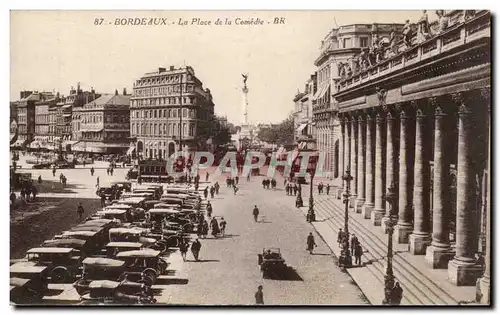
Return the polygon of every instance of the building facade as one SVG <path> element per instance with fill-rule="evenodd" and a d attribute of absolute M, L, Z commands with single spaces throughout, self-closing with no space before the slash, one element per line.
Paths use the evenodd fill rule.
<path fill-rule="evenodd" d="M 136 154 L 145 158 L 164 158 L 179 150 L 179 142 L 183 151 L 206 150 L 208 146 L 207 141 L 210 137 L 212 122 L 214 115 L 214 106 L 210 89 L 204 89 L 202 83 L 196 76 L 192 67 L 176 68 L 172 66 L 168 69 L 160 68 L 154 72 L 147 73 L 135 82 L 130 107 L 131 118 L 130 131 L 131 136 L 136 139 Z"/>
<path fill-rule="evenodd" d="M 125 154 L 130 144 L 130 95 L 120 95 L 116 90 L 115 94 L 103 94 L 96 99 L 80 107 L 74 107 L 72 114 L 72 137 L 76 142 L 72 147 L 72 151 L 76 152 L 91 153 L 120 154 Z"/>
<path fill-rule="evenodd" d="M 33 149 L 52 149 L 51 139 L 51 135 L 49 131 L 50 119 L 50 115 L 49 108 L 55 108 L 56 104 L 58 101 L 56 97 L 53 93 L 41 93 L 40 100 L 35 103 L 35 132 L 34 141 L 29 145 Z"/>
<path fill-rule="evenodd" d="M 369 67 L 343 72 L 334 97 L 338 105 L 341 130 L 339 167 L 344 170 L 349 168 L 354 179 L 351 183 L 354 207 L 366 220 L 370 219 L 374 225 L 385 227 L 391 213 L 384 198 L 388 188 L 394 184 L 398 196 L 393 215 L 398 220 L 395 229 L 395 242 L 407 244 L 411 255 L 421 255 L 431 269 L 442 269 L 451 283 L 460 286 L 477 285 L 478 300 L 487 304 L 490 300 L 490 196 L 491 70 L 491 25 L 489 12 L 454 11 L 441 16 L 431 35 L 423 40 L 413 40 L 411 45 L 398 43 L 394 55 Z M 477 255 L 483 255 L 484 261 L 478 260 Z"/>
<path fill-rule="evenodd" d="M 71 145 L 75 144 L 76 140 L 73 139 L 72 124 L 72 112 L 74 108 L 82 107 L 84 105 L 96 99 L 98 96 L 92 88 L 91 91 L 85 91 L 80 88 L 79 82 L 76 89 L 71 87 L 69 95 L 65 96 L 60 96 L 56 105 L 55 116 L 55 125 L 51 123 L 55 128 L 55 134 L 54 138 L 55 142 L 60 142 L 63 150 L 70 149 Z M 54 113 L 49 111 L 49 115 L 52 121 Z"/>
<path fill-rule="evenodd" d="M 310 79 L 306 82 L 304 92 L 298 92 L 294 99 L 295 106 L 293 114 L 295 131 L 294 138 L 295 143 L 300 150 L 316 150 L 316 145 L 314 135 L 315 135 L 313 122 L 312 99 L 317 90 L 316 79 L 316 74 L 310 76 Z"/>
<path fill-rule="evenodd" d="M 15 146 L 24 146 L 29 147 L 29 144 L 33 141 L 35 132 L 35 103 L 40 100 L 40 95 L 38 92 L 28 91 L 22 91 L 20 94 L 21 99 L 18 101 L 18 105 L 17 109 L 18 113 L 18 139 Z"/>
<path fill-rule="evenodd" d="M 400 34 L 403 24 L 354 24 L 339 27 L 330 31 L 321 43 L 320 54 L 314 63 L 317 68 L 317 90 L 312 98 L 313 106 L 313 121 L 315 128 L 316 147 L 318 151 L 324 154 L 325 162 L 325 168 L 335 183 L 341 184 L 341 172 L 338 166 L 341 129 L 338 117 L 338 107 L 332 95 L 337 93 L 337 86 L 342 73 L 359 62 L 359 55 L 367 56 L 372 48 L 390 42 L 391 33 Z"/>

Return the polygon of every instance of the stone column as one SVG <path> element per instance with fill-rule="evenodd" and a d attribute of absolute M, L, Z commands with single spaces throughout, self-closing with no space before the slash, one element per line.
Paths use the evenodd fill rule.
<path fill-rule="evenodd" d="M 456 220 L 456 253 L 454 259 L 448 263 L 448 278 L 454 285 L 475 285 L 476 281 L 481 275 L 482 271 L 482 267 L 476 264 L 475 253 L 475 239 L 479 233 L 475 229 L 475 217 L 476 213 L 474 210 L 476 206 L 476 185 L 472 147 L 474 122 L 473 119 L 473 112 L 461 94 L 461 93 L 453 95 L 454 99 L 461 104 L 459 108 L 458 139 L 457 180 L 457 197 Z"/>
<path fill-rule="evenodd" d="M 476 286 L 477 290 L 478 302 L 485 304 L 490 304 L 491 302 L 490 277 L 491 251 L 491 233 L 490 235 L 491 227 L 491 192 L 492 194 L 491 185 L 491 124 L 490 122 L 488 133 L 488 164 L 487 187 L 487 202 L 486 209 L 487 213 L 486 218 L 486 242 L 485 265 L 485 270 L 483 276 L 478 280 Z M 488 89 L 482 92 L 487 93 L 485 96 L 487 102 L 488 108 L 490 108 L 490 90 Z M 490 116 L 491 114 L 490 109 L 488 112 Z"/>
<path fill-rule="evenodd" d="M 395 171 L 395 157 L 394 159 L 396 153 L 394 148 L 395 146 L 395 140 L 396 134 L 395 127 L 396 121 L 393 113 L 389 112 L 387 114 L 386 143 L 386 192 L 393 182 L 397 190 L 397 183 L 398 181 L 395 176 L 396 172 Z M 384 232 L 386 232 L 387 228 L 387 223 L 390 218 L 390 207 L 387 207 L 384 216 L 381 220 L 381 225 Z"/>
<path fill-rule="evenodd" d="M 351 120 L 348 118 L 346 118 L 346 124 L 345 128 L 346 134 L 346 145 L 345 164 L 343 174 L 344 174 L 346 170 L 351 168 L 351 144 L 352 140 L 351 127 Z M 344 181 L 344 190 L 347 188 Z"/>
<path fill-rule="evenodd" d="M 354 208 L 354 202 L 357 197 L 357 147 L 356 147 L 358 139 L 357 134 L 357 117 L 353 117 L 351 121 L 351 169 L 350 169 L 353 179 L 351 183 L 351 195 L 349 205 L 350 208 Z"/>
<path fill-rule="evenodd" d="M 384 156 L 385 149 L 384 146 L 384 135 L 385 113 L 378 113 L 376 117 L 375 148 L 375 202 L 374 209 L 371 214 L 371 220 L 373 224 L 377 226 L 381 224 L 381 219 L 385 212 L 385 205 L 386 203 L 384 199 L 385 191 L 385 179 Z"/>
<path fill-rule="evenodd" d="M 409 238 L 409 249 L 412 254 L 417 255 L 424 255 L 427 247 L 430 243 L 430 168 L 427 149 L 429 140 L 426 136 L 428 134 L 426 116 L 422 109 L 417 109 L 415 153 L 414 174 L 414 187 L 413 191 L 414 203 L 414 229 Z"/>
<path fill-rule="evenodd" d="M 408 242 L 409 236 L 413 230 L 412 220 L 413 210 L 413 164 L 412 155 L 414 148 L 414 129 L 413 120 L 410 116 L 408 109 L 403 109 L 400 114 L 400 138 L 399 171 L 399 206 L 398 221 L 394 231 L 396 240 L 400 244 L 407 244 Z"/>
<path fill-rule="evenodd" d="M 365 201 L 366 186 L 365 185 L 365 140 L 365 122 L 364 117 L 360 116 L 358 120 L 358 164 L 357 179 L 358 177 L 357 186 L 357 190 L 358 194 L 357 198 L 355 202 L 355 208 L 356 212 L 361 213 L 361 208 Z"/>
<path fill-rule="evenodd" d="M 447 136 L 447 124 L 446 120 L 448 116 L 439 105 L 435 110 L 434 155 L 433 188 L 432 237 L 432 241 L 426 252 L 426 260 L 432 268 L 439 269 L 447 268 L 448 263 L 452 255 L 450 248 L 449 235 L 449 226 L 451 210 L 450 197 L 450 158 L 446 143 L 449 138 Z"/>
<path fill-rule="evenodd" d="M 341 128 L 340 132 L 339 151 L 339 176 L 341 183 L 341 189 L 338 189 L 336 193 L 336 197 L 337 199 L 341 199 L 342 192 L 345 188 L 345 184 L 343 180 L 341 178 L 343 175 L 345 167 L 345 136 L 346 138 L 345 132 L 346 134 L 345 127 L 345 119 L 342 117 L 339 118 L 340 122 L 340 126 Z"/>
<path fill-rule="evenodd" d="M 366 173 L 365 171 L 366 189 L 366 198 L 364 203 L 362 207 L 362 214 L 364 219 L 370 219 L 371 215 L 374 205 L 374 165 L 373 161 L 374 145 L 373 137 L 374 123 L 374 118 L 372 114 L 366 114 L 366 161 L 365 165 Z"/>

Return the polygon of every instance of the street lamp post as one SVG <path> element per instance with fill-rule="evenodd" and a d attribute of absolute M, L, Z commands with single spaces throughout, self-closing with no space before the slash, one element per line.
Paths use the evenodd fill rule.
<path fill-rule="evenodd" d="M 346 187 L 345 191 L 343 195 L 343 201 L 345 205 L 344 218 L 344 234 L 345 236 L 343 241 L 342 239 L 342 249 L 339 264 L 344 267 L 348 267 L 352 265 L 352 258 L 349 249 L 349 228 L 348 224 L 349 216 L 348 211 L 349 207 L 350 189 L 350 182 L 354 179 L 350 174 L 350 169 L 348 166 L 342 179 L 346 182 Z"/>
<path fill-rule="evenodd" d="M 385 199 L 389 206 L 389 219 L 387 223 L 388 246 L 387 249 L 387 260 L 386 271 L 384 277 L 384 299 L 383 304 L 388 305 L 397 303 L 398 302 L 393 300 L 392 295 L 394 284 L 395 277 L 394 277 L 392 265 L 393 250 L 393 246 L 394 218 L 394 203 L 397 202 L 397 198 L 396 189 L 393 182 L 392 182 L 386 194 Z"/>
<path fill-rule="evenodd" d="M 299 182 L 297 198 L 296 199 L 296 207 L 298 207 L 298 208 L 303 206 L 303 201 L 301 193 L 302 190 L 301 183 Z"/>
<path fill-rule="evenodd" d="M 312 222 L 315 221 L 314 202 L 313 193 L 313 189 L 314 171 L 311 171 L 310 177 L 310 191 L 309 204 L 309 208 L 307 216 L 307 220 L 308 222 Z"/>

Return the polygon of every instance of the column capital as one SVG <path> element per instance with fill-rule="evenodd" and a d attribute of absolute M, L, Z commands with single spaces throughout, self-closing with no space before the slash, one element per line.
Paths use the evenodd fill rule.
<path fill-rule="evenodd" d="M 486 88 L 481 88 L 480 91 L 481 98 L 483 98 L 485 100 L 489 101 L 491 97 L 491 91 L 490 87 L 484 87 Z"/>
<path fill-rule="evenodd" d="M 448 113 L 444 106 L 439 105 L 435 107 L 434 111 L 434 115 L 437 117 L 443 117 L 448 115 Z"/>
<path fill-rule="evenodd" d="M 377 122 L 381 122 L 385 121 L 386 117 L 386 113 L 384 112 L 377 112 L 376 116 L 376 120 Z"/>
<path fill-rule="evenodd" d="M 472 114 L 472 111 L 469 106 L 463 104 L 459 106 L 458 113 L 460 117 L 468 116 L 468 115 Z"/>
<path fill-rule="evenodd" d="M 438 97 L 429 97 L 427 100 L 428 104 L 432 107 L 436 107 L 439 106 Z"/>

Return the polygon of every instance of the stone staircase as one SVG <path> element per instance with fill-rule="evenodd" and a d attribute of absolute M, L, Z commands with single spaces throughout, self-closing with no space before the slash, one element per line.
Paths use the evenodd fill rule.
<path fill-rule="evenodd" d="M 435 270 L 427 266 L 424 256 L 414 256 L 409 253 L 407 244 L 394 244 L 393 269 L 394 275 L 404 290 L 402 305 L 456 305 L 460 302 L 475 299 L 475 287 L 457 287 L 447 281 L 447 270 Z M 387 246 L 387 236 L 380 226 L 373 226 L 370 221 L 363 219 L 361 214 L 349 209 L 349 231 L 357 236 L 364 250 L 362 258 L 363 262 L 362 266 L 347 269 L 347 271 L 365 294 L 372 304 L 381 304 L 384 297 L 383 293 Z M 338 258 L 340 254 L 340 249 L 336 241 L 339 229 L 344 227 L 344 206 L 341 201 L 335 200 L 333 196 L 315 196 L 315 204 L 316 220 L 313 224 L 318 232 L 329 246 Z M 307 206 L 300 209 L 306 214 Z"/>

